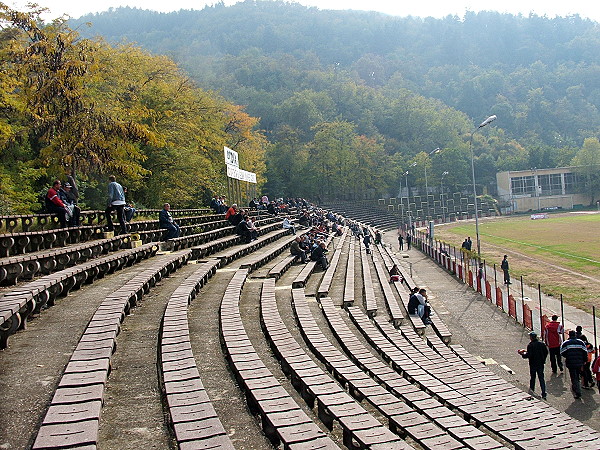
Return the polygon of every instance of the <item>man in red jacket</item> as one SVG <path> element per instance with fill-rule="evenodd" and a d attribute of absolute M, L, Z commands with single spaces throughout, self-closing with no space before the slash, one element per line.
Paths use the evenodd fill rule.
<path fill-rule="evenodd" d="M 58 218 L 62 228 L 66 228 L 66 216 L 67 212 L 64 204 L 60 198 L 58 192 L 61 188 L 61 184 L 60 180 L 54 180 L 52 187 L 48 191 L 46 196 L 45 201 L 46 208 L 49 213 L 56 214 Z"/>
<path fill-rule="evenodd" d="M 552 315 L 552 321 L 547 324 L 544 331 L 544 341 L 549 348 L 550 362 L 553 375 L 557 373 L 557 367 L 563 373 L 563 366 L 560 352 L 560 348 L 563 342 L 564 328 L 558 321 L 558 315 Z"/>

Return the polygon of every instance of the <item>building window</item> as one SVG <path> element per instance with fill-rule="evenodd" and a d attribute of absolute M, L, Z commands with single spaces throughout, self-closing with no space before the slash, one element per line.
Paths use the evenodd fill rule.
<path fill-rule="evenodd" d="M 565 193 L 570 194 L 577 193 L 580 189 L 580 185 L 581 181 L 579 176 L 575 173 L 564 173 L 565 189 Z"/>
<path fill-rule="evenodd" d="M 515 177 L 511 178 L 511 195 L 518 195 L 531 194 L 535 193 L 535 183 L 534 176 L 525 176 L 521 177 Z"/>
<path fill-rule="evenodd" d="M 561 174 L 549 174 L 545 175 L 538 175 L 538 184 L 541 190 L 541 195 L 558 195 L 562 194 Z"/>

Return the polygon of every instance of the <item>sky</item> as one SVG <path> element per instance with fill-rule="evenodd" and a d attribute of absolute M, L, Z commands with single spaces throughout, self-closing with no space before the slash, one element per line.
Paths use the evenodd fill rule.
<path fill-rule="evenodd" d="M 600 22 L 600 2 L 593 0 L 573 0 L 569 1 L 547 0 L 508 0 L 493 2 L 489 2 L 470 0 L 424 0 L 420 1 L 392 0 L 299 0 L 298 3 L 308 6 L 315 6 L 321 9 L 347 9 L 377 11 L 390 15 L 401 16 L 433 17 L 438 18 L 444 17 L 450 14 L 462 17 L 466 11 L 475 11 L 488 10 L 506 13 L 528 15 L 533 12 L 538 15 L 551 17 L 572 15 L 574 14 Z M 182 9 L 201 9 L 206 5 L 214 4 L 217 0 L 172 0 L 168 1 L 160 0 L 104 0 L 86 1 L 64 0 L 35 0 L 40 5 L 50 9 L 50 17 L 57 17 L 63 14 L 76 18 L 87 13 L 105 11 L 112 7 L 127 6 L 164 12 L 175 11 Z M 19 9 L 19 5 L 24 5 L 27 1 L 17 0 L 3 2 Z M 225 5 L 235 4 L 237 0 L 224 0 Z"/>

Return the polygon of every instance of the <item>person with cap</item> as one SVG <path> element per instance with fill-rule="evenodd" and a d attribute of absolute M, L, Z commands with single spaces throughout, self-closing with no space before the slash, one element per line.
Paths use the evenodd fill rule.
<path fill-rule="evenodd" d="M 533 331 L 529 333 L 530 341 L 526 349 L 521 349 L 517 351 L 523 358 L 529 360 L 530 376 L 530 385 L 529 387 L 532 392 L 535 390 L 536 375 L 538 378 L 541 390 L 541 396 L 543 400 L 547 398 L 545 379 L 544 376 L 544 367 L 548 353 L 548 349 L 545 344 L 539 341 L 536 333 Z"/>
<path fill-rule="evenodd" d="M 58 192 L 59 197 L 65 206 L 65 208 L 67 211 L 67 226 L 79 226 L 80 218 L 80 214 L 81 210 L 76 203 L 76 197 L 72 193 L 72 185 L 67 181 L 61 187 Z"/>
<path fill-rule="evenodd" d="M 558 320 L 558 315 L 552 315 L 552 321 L 546 324 L 544 331 L 544 341 L 549 349 L 550 361 L 552 373 L 556 374 L 558 369 L 563 373 L 563 365 L 560 353 L 560 349 L 563 342 L 564 329 L 562 325 Z"/>
<path fill-rule="evenodd" d="M 565 359 L 565 364 L 569 372 L 571 383 L 571 389 L 575 399 L 581 398 L 581 387 L 580 378 L 582 368 L 587 361 L 588 355 L 587 349 L 585 343 L 576 337 L 576 333 L 574 329 L 569 332 L 569 339 L 561 345 L 561 354 Z"/>

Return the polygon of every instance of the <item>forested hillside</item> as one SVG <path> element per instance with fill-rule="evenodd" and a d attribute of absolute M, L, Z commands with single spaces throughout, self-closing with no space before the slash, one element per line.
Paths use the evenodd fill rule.
<path fill-rule="evenodd" d="M 346 11 L 324 11 L 291 3 L 249 0 L 226 8 L 221 4 L 198 11 L 182 11 L 167 14 L 124 8 L 82 18 L 75 22 L 86 36 L 100 35 L 112 42 L 133 41 L 154 53 L 167 54 L 180 64 L 203 88 L 218 90 L 225 98 L 245 106 L 248 113 L 261 118 L 260 124 L 273 144 L 267 156 L 267 185 L 274 193 L 341 196 L 345 192 L 397 193 L 403 171 L 409 168 L 411 185 L 422 185 L 426 165 L 431 186 L 437 186 L 443 171 L 450 172 L 443 181 L 458 189 L 470 181 L 468 143 L 473 127 L 493 113 L 499 120 L 473 137 L 478 182 L 492 188 L 496 171 L 569 165 L 587 137 L 597 137 L 600 130 L 600 29 L 597 23 L 574 16 L 566 18 L 524 17 L 488 12 L 441 19 L 400 18 L 374 13 Z M 444 150 L 436 156 L 426 155 L 438 146 Z M 93 23 L 89 30 L 81 26 L 83 22 Z"/>
<path fill-rule="evenodd" d="M 105 208 L 107 178 L 114 173 L 123 185 L 129 188 L 128 200 L 146 207 L 156 207 L 168 201 L 180 208 L 204 205 L 214 192 L 224 192 L 226 184 L 223 166 L 223 145 L 234 148 L 247 168 L 258 174 L 259 181 L 264 182 L 264 155 L 267 145 L 264 135 L 256 130 L 257 120 L 218 95 L 201 89 L 170 59 L 130 45 L 108 45 L 104 42 L 81 39 L 62 19 L 46 25 L 40 21 L 40 10 L 35 6 L 25 12 L 13 10 L 0 2 L 0 210 L 0 214 L 12 214 L 39 210 L 38 194 L 45 193 L 53 180 L 71 175 L 78 181 L 81 208 Z"/>

